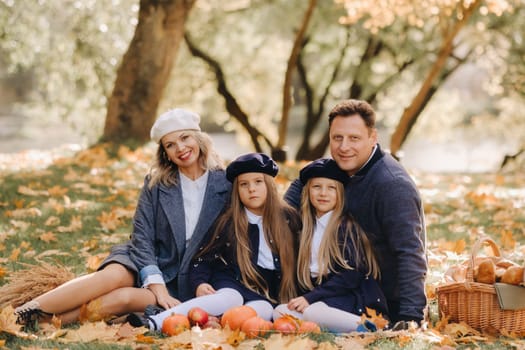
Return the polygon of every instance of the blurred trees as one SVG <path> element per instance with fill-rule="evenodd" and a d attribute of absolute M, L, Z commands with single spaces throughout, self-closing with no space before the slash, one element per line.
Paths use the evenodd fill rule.
<path fill-rule="evenodd" d="M 115 140 L 129 134 L 144 140 L 155 115 L 156 103 L 163 109 L 176 105 L 187 106 L 201 113 L 206 129 L 217 125 L 228 130 L 244 129 L 253 147 L 258 150 L 282 151 L 290 142 L 287 137 L 299 137 L 295 159 L 313 159 L 323 154 L 328 144 L 326 114 L 336 101 L 346 98 L 367 99 L 377 108 L 379 127 L 398 130 L 392 150 L 399 149 L 417 121 L 419 132 L 434 134 L 436 130 L 468 125 L 483 126 L 490 120 L 495 121 L 496 129 L 506 134 L 518 130 L 497 120 L 517 124 L 523 99 L 517 92 L 523 81 L 523 0 L 447 1 L 334 1 L 345 5 L 345 9 L 330 1 L 264 0 L 197 0 L 186 24 L 186 45 L 181 46 L 176 58 L 166 60 L 162 69 L 152 69 L 145 56 L 152 53 L 156 31 L 144 30 L 151 22 L 136 13 L 149 3 L 154 9 L 175 1 L 124 1 L 114 1 L 110 3 L 49 0 L 45 2 L 0 0 L 0 47 L 11 75 L 32 72 L 35 87 L 29 100 L 32 106 L 45 102 L 52 114 L 63 115 L 81 129 L 102 134 L 104 108 L 107 103 L 106 136 Z M 454 99 L 449 79 L 463 67 L 474 70 L 484 92 L 463 101 L 464 96 Z M 165 46 L 164 57 L 175 57 L 178 38 L 171 36 L 171 51 Z M 113 84 L 121 56 L 123 68 L 131 58 L 133 69 L 122 68 Z M 137 32 L 143 42 L 149 49 L 138 49 Z M 159 80 L 146 78 L 155 71 Z M 130 39 L 129 54 L 122 56 Z M 171 33 L 181 33 L 179 24 Z M 181 10 L 179 20 L 189 13 Z M 158 20 L 158 28 L 166 23 Z M 163 81 L 169 83 L 164 92 Z M 168 73 L 174 61 L 173 72 Z"/>

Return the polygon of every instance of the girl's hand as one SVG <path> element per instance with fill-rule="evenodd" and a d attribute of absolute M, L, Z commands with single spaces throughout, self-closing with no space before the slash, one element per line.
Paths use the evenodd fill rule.
<path fill-rule="evenodd" d="M 167 310 L 181 303 L 178 299 L 172 297 L 169 293 L 165 285 L 163 284 L 151 284 L 147 286 L 155 296 L 157 304 Z"/>
<path fill-rule="evenodd" d="M 287 305 L 290 310 L 294 310 L 303 313 L 306 308 L 310 305 L 308 301 L 303 297 L 302 296 L 300 297 L 294 298 L 289 301 Z"/>
<path fill-rule="evenodd" d="M 207 295 L 213 294 L 216 292 L 215 290 L 210 284 L 206 283 L 203 283 L 199 285 L 196 290 L 196 295 L 197 297 Z"/>

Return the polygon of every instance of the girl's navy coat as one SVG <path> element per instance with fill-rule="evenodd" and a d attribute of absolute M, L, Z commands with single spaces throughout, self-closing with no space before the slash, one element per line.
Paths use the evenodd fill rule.
<path fill-rule="evenodd" d="M 345 269 L 340 266 L 337 271 L 326 276 L 320 285 L 315 286 L 313 290 L 307 292 L 302 296 L 311 304 L 320 300 L 330 306 L 358 315 L 366 312 L 366 307 L 373 309 L 384 316 L 388 318 L 388 309 L 386 299 L 379 285 L 378 281 L 371 276 L 367 276 L 365 272 L 359 271 L 355 269 Z M 344 256 L 350 266 L 355 266 L 354 253 L 352 247 L 347 243 Z M 339 233 L 339 241 L 341 246 L 343 246 L 345 229 L 341 229 Z"/>
<path fill-rule="evenodd" d="M 233 223 L 230 221 L 221 232 L 213 237 L 213 231 L 209 235 L 209 241 L 214 240 L 213 246 L 204 254 L 194 259 L 190 271 L 190 283 L 194 293 L 199 285 L 203 283 L 209 283 L 217 290 L 221 288 L 232 288 L 240 292 L 244 299 L 244 302 L 263 299 L 267 300 L 273 304 L 279 299 L 279 291 L 281 278 L 280 259 L 278 254 L 273 253 L 273 261 L 275 266 L 275 270 L 267 270 L 257 265 L 259 245 L 259 237 L 260 233 L 257 225 L 253 224 L 248 224 L 248 234 L 250 243 L 251 257 L 251 262 L 264 279 L 269 289 L 269 295 L 274 301 L 268 300 L 264 295 L 251 290 L 243 285 L 236 255 L 236 241 L 233 235 Z M 298 215 L 295 211 L 290 211 L 286 213 L 287 220 L 286 224 L 289 225 L 293 234 L 297 235 L 300 230 L 300 223 Z M 203 245 L 200 250 L 204 249 Z"/>
<path fill-rule="evenodd" d="M 124 244 L 113 247 L 110 254 L 102 264 L 100 269 L 112 262 L 120 263 L 136 273 L 138 278 L 137 285 L 140 286 L 147 276 L 154 274 L 161 274 L 166 282 L 170 293 L 175 297 L 183 301 L 194 296 L 194 290 L 189 288 L 188 273 L 191 260 L 201 245 L 206 234 L 229 200 L 231 191 L 231 183 L 227 181 L 223 170 L 210 170 L 205 192 L 203 204 L 196 227 L 186 248 L 185 216 L 180 178 L 177 185 L 171 187 L 160 184 L 148 188 L 149 177 L 146 178 L 137 206 L 133 222 L 134 230 L 130 241 Z"/>

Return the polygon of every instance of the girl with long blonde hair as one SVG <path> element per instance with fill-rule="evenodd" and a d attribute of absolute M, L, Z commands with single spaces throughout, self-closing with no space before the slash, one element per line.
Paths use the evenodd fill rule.
<path fill-rule="evenodd" d="M 378 284 L 379 270 L 370 244 L 364 232 L 350 216 L 344 214 L 344 184 L 348 179 L 348 175 L 338 167 L 333 159 L 318 159 L 302 169 L 300 173 L 300 179 L 304 186 L 302 195 L 301 212 L 303 226 L 300 238 L 298 258 L 297 276 L 302 295 L 292 299 L 286 304 L 279 305 L 274 312 L 274 318 L 284 314 L 291 314 L 299 318 L 316 322 L 322 327 L 335 332 L 348 332 L 356 330 L 367 307 L 388 318 L 388 311 L 385 298 Z"/>

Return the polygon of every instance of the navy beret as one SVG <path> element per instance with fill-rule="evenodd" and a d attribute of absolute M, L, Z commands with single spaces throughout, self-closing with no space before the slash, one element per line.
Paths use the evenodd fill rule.
<path fill-rule="evenodd" d="M 300 174 L 300 180 L 304 186 L 310 178 L 322 177 L 332 179 L 346 184 L 349 178 L 349 175 L 338 167 L 337 163 L 333 159 L 325 158 L 320 158 L 308 164 L 308 165 L 301 169 Z"/>
<path fill-rule="evenodd" d="M 277 175 L 279 169 L 276 163 L 270 157 L 265 154 L 261 153 L 249 153 L 240 156 L 230 163 L 226 169 L 226 176 L 229 181 L 233 182 L 235 178 L 241 174 L 251 172 L 265 173 L 274 177 Z"/>

